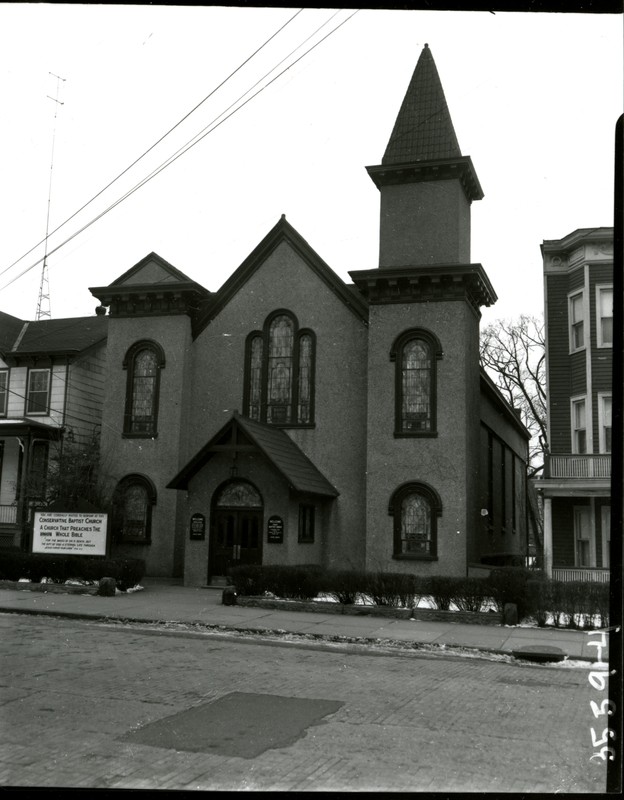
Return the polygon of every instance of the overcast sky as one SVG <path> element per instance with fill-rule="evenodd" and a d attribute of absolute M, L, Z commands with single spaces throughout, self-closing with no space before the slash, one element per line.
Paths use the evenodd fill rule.
<path fill-rule="evenodd" d="M 542 312 L 541 241 L 563 237 L 577 228 L 613 225 L 614 128 L 622 109 L 622 19 L 620 15 L 360 10 L 335 11 L 306 8 L 221 88 L 217 88 L 294 15 L 298 9 L 0 4 L 0 89 L 2 102 L 0 196 L 0 310 L 25 319 L 36 318 L 43 244 L 19 260 L 50 233 L 47 246 L 51 313 L 56 318 L 93 314 L 97 302 L 87 287 L 107 285 L 153 250 L 209 290 L 217 290 L 283 214 L 340 277 L 349 281 L 348 271 L 378 267 L 379 194 L 364 167 L 380 163 L 405 91 L 425 42 L 429 44 L 443 85 L 462 153 L 472 159 L 486 197 L 472 205 L 472 261 L 483 264 L 500 300 L 483 314 L 483 322 Z M 101 214 L 216 119 L 259 81 L 256 91 L 340 23 L 345 24 L 174 163 L 60 249 L 56 247 Z M 52 232 L 95 196 L 212 92 L 212 96 L 121 178 L 57 232 Z"/>

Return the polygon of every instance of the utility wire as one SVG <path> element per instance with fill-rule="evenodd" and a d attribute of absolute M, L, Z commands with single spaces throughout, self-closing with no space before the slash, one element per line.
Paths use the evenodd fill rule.
<path fill-rule="evenodd" d="M 46 230 L 46 237 L 40 241 L 29 250 L 0 272 L 1 276 L 21 261 L 47 240 L 48 236 L 52 236 L 98 198 L 102 194 L 145 157 L 197 110 L 245 66 L 301 13 L 304 9 L 299 9 L 295 14 L 246 59 L 203 99 L 145 151 L 96 194 L 49 234 Z"/>
<path fill-rule="evenodd" d="M 83 232 L 146 184 L 216 129 L 228 119 L 245 106 L 259 94 L 267 88 L 351 19 L 360 9 L 356 9 L 353 13 L 328 33 L 255 93 L 218 123 L 211 127 L 200 135 L 199 134 L 148 176 L 137 184 L 120 198 L 51 251 L 50 254 L 55 253 L 66 244 Z M 39 259 L 1 287 L 6 288 L 39 264 L 43 260 Z M 251 90 L 249 90 L 240 97 L 243 97 Z M 300 45 L 295 50 L 299 49 Z M 273 72 L 274 68 L 269 73 Z"/>
<path fill-rule="evenodd" d="M 57 409 L 50 407 L 47 414 L 41 416 L 51 416 L 56 414 L 66 419 L 70 419 L 90 425 L 98 427 L 102 427 L 103 421 L 95 419 L 88 419 Z M 7 393 L 13 395 L 25 401 L 27 400 L 27 396 L 7 387 Z M 121 432 L 121 428 L 118 428 L 108 425 L 106 427 L 115 432 Z M 56 372 L 53 376 L 57 379 L 60 377 Z M 20 417 L 17 419 L 25 419 L 25 417 Z M 58 426 L 52 424 L 53 428 Z"/>

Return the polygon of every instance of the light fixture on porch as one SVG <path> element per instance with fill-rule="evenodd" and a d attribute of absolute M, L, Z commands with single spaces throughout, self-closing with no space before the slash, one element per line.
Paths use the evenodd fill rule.
<path fill-rule="evenodd" d="M 230 474 L 231 478 L 236 478 L 238 474 L 237 461 L 237 454 L 235 451 L 232 458 L 232 464 L 230 470 Z"/>

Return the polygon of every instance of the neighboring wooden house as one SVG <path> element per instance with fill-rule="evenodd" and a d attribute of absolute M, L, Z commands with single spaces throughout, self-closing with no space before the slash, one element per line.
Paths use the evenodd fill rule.
<path fill-rule="evenodd" d="M 99 430 L 101 422 L 108 319 L 103 315 L 84 318 L 32 321 L 23 321 L 0 311 L 0 546 L 28 548 L 28 525 L 33 505 L 45 495 L 46 480 L 52 448 L 60 448 L 70 435 L 73 441 L 87 443 Z"/>
<path fill-rule="evenodd" d="M 544 517 L 544 559 L 547 572 L 557 579 L 608 581 L 611 519 L 611 499 L 613 300 L 613 228 L 603 227 L 576 230 L 562 239 L 544 241 L 541 248 L 543 257 L 547 366 L 549 456 L 546 461 L 544 479 L 535 482 L 543 497 Z"/>
<path fill-rule="evenodd" d="M 113 553 L 145 557 L 149 575 L 182 576 L 187 585 L 203 585 L 240 563 L 319 564 L 336 568 L 461 575 L 495 564 L 522 562 L 526 555 L 526 467 L 529 434 L 479 367 L 479 308 L 495 303 L 496 295 L 482 266 L 470 261 L 470 205 L 483 195 L 471 159 L 461 154 L 431 52 L 426 45 L 420 57 L 381 164 L 367 169 L 381 196 L 379 268 L 350 273 L 353 283 L 344 283 L 283 216 L 220 289 L 212 294 L 153 252 L 109 285 L 90 289 L 109 312 L 102 446 L 108 473 L 117 484 L 112 514 Z"/>

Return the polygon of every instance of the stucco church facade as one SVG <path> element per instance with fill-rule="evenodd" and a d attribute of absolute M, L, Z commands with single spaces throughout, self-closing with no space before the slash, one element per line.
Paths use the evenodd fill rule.
<path fill-rule="evenodd" d="M 379 268 L 350 272 L 351 282 L 343 281 L 283 216 L 219 290 L 210 291 L 152 252 L 108 286 L 91 288 L 108 320 L 102 431 L 102 475 L 114 486 L 113 553 L 145 557 L 148 574 L 183 577 L 187 585 L 206 585 L 237 564 L 317 564 L 338 568 L 463 575 L 485 564 L 508 563 L 526 554 L 526 487 L 527 431 L 479 366 L 479 311 L 497 298 L 483 267 L 470 257 L 470 209 L 483 195 L 472 161 L 461 153 L 430 48 L 424 46 L 380 165 L 366 168 L 381 197 Z"/>

